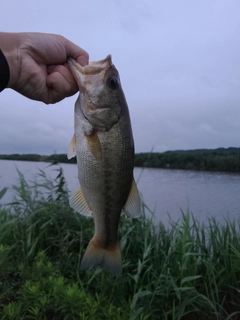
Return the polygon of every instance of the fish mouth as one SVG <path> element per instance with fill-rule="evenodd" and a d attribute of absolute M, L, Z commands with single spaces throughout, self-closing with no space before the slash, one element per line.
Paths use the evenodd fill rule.
<path fill-rule="evenodd" d="M 102 82 L 104 78 L 105 70 L 109 68 L 112 64 L 112 62 L 111 55 L 108 55 L 105 59 L 97 61 L 90 62 L 89 65 L 82 66 L 73 59 L 72 58 L 68 58 L 68 65 L 73 76 L 78 84 L 80 90 L 83 91 L 85 90 L 87 84 L 95 84 L 98 82 Z"/>

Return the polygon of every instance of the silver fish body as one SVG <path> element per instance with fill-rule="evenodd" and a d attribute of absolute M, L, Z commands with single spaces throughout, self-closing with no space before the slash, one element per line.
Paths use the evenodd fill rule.
<path fill-rule="evenodd" d="M 69 149 L 69 158 L 76 154 L 78 167 L 78 175 L 80 187 L 70 201 L 70 205 L 79 212 L 94 218 L 95 230 L 94 236 L 90 242 L 81 263 L 81 270 L 94 266 L 100 266 L 107 271 L 117 275 L 121 273 L 121 255 L 118 237 L 118 229 L 119 219 L 122 211 L 133 217 L 140 215 L 140 200 L 137 188 L 133 177 L 134 159 L 134 144 L 130 119 L 127 103 L 121 86 L 118 73 L 111 60 L 109 55 L 106 59 L 93 63 L 86 67 L 81 67 L 74 60 L 69 61 L 70 68 L 79 85 L 80 93 L 75 105 L 75 134 Z"/>

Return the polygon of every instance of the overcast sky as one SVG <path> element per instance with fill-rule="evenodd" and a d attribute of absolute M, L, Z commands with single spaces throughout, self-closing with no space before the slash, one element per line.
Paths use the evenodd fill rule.
<path fill-rule="evenodd" d="M 234 0 L 114 0 L 89 0 L 85 1 L 75 0 L 64 1 L 48 0 L 8 0 L 1 3 L 0 31 L 32 31 L 62 34 L 89 52 L 91 60 L 103 59 L 107 54 L 112 54 L 113 62 L 119 71 L 123 88 L 128 102 L 134 135 L 136 152 L 225 147 L 240 147 L 240 0 Z M 66 153 L 73 133 L 73 112 L 76 95 L 54 105 L 48 105 L 30 100 L 11 90 L 7 89 L 0 94 L 0 153 L 37 153 L 41 154 Z"/>

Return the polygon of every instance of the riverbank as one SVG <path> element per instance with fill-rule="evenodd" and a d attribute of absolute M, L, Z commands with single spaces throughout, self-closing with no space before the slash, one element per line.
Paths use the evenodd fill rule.
<path fill-rule="evenodd" d="M 86 319 L 141 319 L 176 319 L 207 320 L 236 319 L 240 317 L 240 299 L 239 290 L 240 276 L 239 267 L 240 247 L 239 222 L 221 225 L 211 218 L 204 225 L 195 220 L 188 214 L 184 214 L 178 223 L 173 223 L 167 228 L 161 224 L 157 227 L 144 217 L 137 220 L 121 217 L 119 234 L 121 241 L 123 268 L 122 276 L 114 277 L 107 274 L 100 269 L 79 272 L 80 260 L 93 233 L 93 221 L 82 216 L 72 210 L 68 203 L 68 193 L 65 186 L 65 180 L 60 168 L 56 179 L 52 181 L 46 178 L 42 171 L 42 181 L 39 185 L 25 181 L 24 177 L 19 172 L 19 183 L 15 186 L 16 198 L 11 206 L 2 207 L 0 211 L 0 319 Z M 144 206 L 144 211 L 149 210 Z"/>
<path fill-rule="evenodd" d="M 240 148 L 219 148 L 217 149 L 205 149 L 168 151 L 160 153 L 156 152 L 139 153 L 135 154 L 135 167 L 157 168 L 166 169 L 199 170 L 197 171 L 227 172 L 240 173 Z M 35 161 L 49 162 L 54 163 L 77 163 L 75 158 L 68 160 L 66 154 L 54 154 L 49 156 L 34 154 L 9 154 L 7 155 L 0 155 L 0 159 L 5 160 Z"/>

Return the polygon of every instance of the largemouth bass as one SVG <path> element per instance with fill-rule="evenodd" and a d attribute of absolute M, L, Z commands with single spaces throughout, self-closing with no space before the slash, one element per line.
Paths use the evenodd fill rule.
<path fill-rule="evenodd" d="M 77 157 L 78 173 L 80 187 L 70 200 L 70 206 L 80 213 L 87 216 L 94 216 L 95 233 L 88 246 L 81 262 L 81 269 L 100 266 L 108 272 L 117 275 L 121 274 L 121 254 L 118 236 L 118 227 L 120 216 L 122 211 L 133 218 L 139 216 L 141 209 L 140 199 L 136 184 L 133 177 L 134 157 L 134 144 L 128 106 L 121 85 L 118 71 L 112 63 L 110 54 L 104 60 L 93 62 L 83 67 L 74 60 L 70 58 L 68 62 L 71 71 L 78 84 L 80 93 L 75 105 L 74 135 L 69 147 L 68 158 Z"/>

